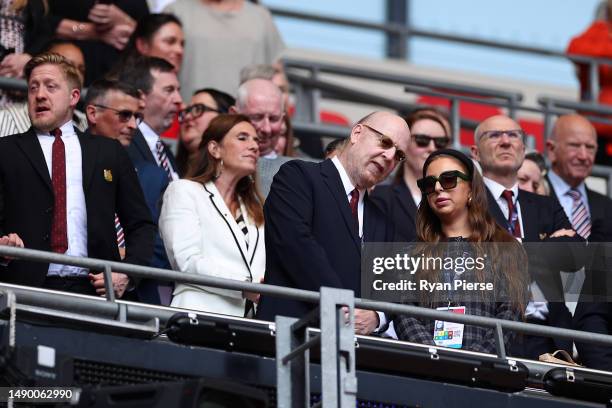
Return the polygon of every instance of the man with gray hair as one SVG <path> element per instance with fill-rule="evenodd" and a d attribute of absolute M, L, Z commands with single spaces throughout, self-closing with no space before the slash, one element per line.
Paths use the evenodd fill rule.
<path fill-rule="evenodd" d="M 274 147 L 281 133 L 284 115 L 284 108 L 282 94 L 278 87 L 270 80 L 257 78 L 246 81 L 239 87 L 237 96 L 236 105 L 230 108 L 230 112 L 243 114 L 248 117 L 251 123 L 256 129 L 259 139 L 259 156 L 257 172 L 260 190 L 263 196 L 267 198 L 274 175 L 278 172 L 281 165 L 290 160 L 290 157 L 280 156 L 275 152 Z"/>

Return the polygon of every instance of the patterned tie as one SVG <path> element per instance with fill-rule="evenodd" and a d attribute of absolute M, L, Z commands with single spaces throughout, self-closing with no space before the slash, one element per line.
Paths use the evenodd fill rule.
<path fill-rule="evenodd" d="M 518 218 L 518 213 L 515 208 L 515 205 L 513 199 L 513 190 L 504 190 L 502 194 L 503 198 L 506 200 L 508 207 L 508 227 L 509 225 L 508 231 L 516 237 L 521 238 L 522 236 L 519 219 Z"/>
<path fill-rule="evenodd" d="M 586 239 L 590 236 L 591 230 L 591 224 L 590 217 L 584 204 L 581 198 L 581 192 L 575 189 L 570 189 L 566 194 L 570 196 L 573 200 L 572 211 L 572 225 L 576 232 L 582 237 Z"/>
<path fill-rule="evenodd" d="M 156 149 L 159 162 L 161 167 L 166 171 L 169 181 L 173 180 L 172 176 L 172 172 L 169 160 L 165 150 L 165 147 L 160 138 L 156 143 Z"/>
<path fill-rule="evenodd" d="M 117 214 L 115 214 L 115 225 L 117 241 L 117 244 L 119 248 L 125 248 L 125 239 L 124 234 L 123 227 L 122 227 Z"/>
<path fill-rule="evenodd" d="M 243 233 L 245 238 L 245 242 L 248 250 L 249 244 L 249 239 L 248 228 L 246 224 L 245 219 L 241 211 L 240 210 L 239 215 L 236 219 L 236 223 Z"/>
<path fill-rule="evenodd" d="M 66 168 L 65 147 L 61 137 L 62 134 L 60 129 L 56 128 L 49 133 L 56 138 L 52 145 L 52 184 L 54 195 L 54 207 L 51 228 L 51 248 L 53 252 L 64 254 L 68 250 L 66 200 Z"/>
<path fill-rule="evenodd" d="M 357 227 L 359 226 L 358 210 L 359 192 L 357 189 L 355 189 L 351 191 L 350 195 L 351 197 L 349 205 L 350 205 L 351 213 L 356 223 Z"/>

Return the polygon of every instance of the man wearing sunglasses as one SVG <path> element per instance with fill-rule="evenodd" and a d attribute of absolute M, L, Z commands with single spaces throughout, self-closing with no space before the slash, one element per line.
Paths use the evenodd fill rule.
<path fill-rule="evenodd" d="M 386 178 L 390 173 L 405 157 L 404 152 L 409 142 L 410 133 L 406 122 L 399 116 L 384 112 L 374 112 L 361 120 L 352 128 L 350 136 L 334 157 L 319 163 L 294 160 L 284 164 L 276 175 L 264 207 L 266 238 L 266 283 L 316 291 L 322 286 L 350 289 L 359 297 L 361 272 L 361 247 L 363 242 L 383 242 L 392 239 L 392 232 L 385 216 L 368 198 L 367 190 Z M 309 303 L 266 296 L 262 296 L 258 310 L 258 318 L 272 321 L 277 314 L 299 317 L 304 316 L 313 306 Z M 355 316 L 355 329 L 358 334 L 368 334 L 379 328 L 384 316 L 372 311 L 357 310 Z"/>
<path fill-rule="evenodd" d="M 550 197 L 539 195 L 518 189 L 518 171 L 522 164 L 525 155 L 524 132 L 516 121 L 506 116 L 498 115 L 484 120 L 475 131 L 475 143 L 471 148 L 473 158 L 480 163 L 484 180 L 488 190 L 489 211 L 499 224 L 511 234 L 525 242 L 549 242 L 584 241 L 578 237 L 559 203 Z M 558 301 L 562 298 L 563 292 L 559 270 L 577 270 L 573 256 L 562 257 L 563 254 L 555 254 L 555 265 L 542 279 L 538 278 L 537 285 L 532 285 L 532 291 L 541 291 L 545 298 L 556 300 L 551 302 L 537 301 L 529 302 L 525 314 L 527 322 L 558 327 L 571 328 L 571 315 L 564 302 Z M 513 356 L 537 359 L 540 355 L 560 348 L 572 353 L 572 341 L 524 335 L 522 342 L 517 342 L 511 351 Z M 546 259 L 542 268 L 548 268 L 550 259 Z"/>
<path fill-rule="evenodd" d="M 237 96 L 236 105 L 230 109 L 230 113 L 238 113 L 246 115 L 256 130 L 259 138 L 259 156 L 257 174 L 260 190 L 265 199 L 268 195 L 273 178 L 283 164 L 293 158 L 279 155 L 275 152 L 274 148 L 281 134 L 284 115 L 283 97 L 279 88 L 270 80 L 256 78 L 247 81 L 240 85 Z"/>
<path fill-rule="evenodd" d="M 135 88 L 127 84 L 112 80 L 102 79 L 93 82 L 88 89 L 87 97 L 84 104 L 86 108 L 87 119 L 89 124 L 89 133 L 118 140 L 124 148 L 128 148 L 139 125 L 142 121 L 142 112 L 143 103 L 140 92 Z M 148 162 L 141 160 L 133 164 L 137 172 L 139 182 L 144 194 L 145 199 L 153 220 L 156 225 L 159 215 L 159 201 L 168 184 L 168 178 L 166 172 L 158 166 Z M 138 300 L 148 303 L 169 305 L 170 301 L 170 283 L 153 281 L 148 279 L 141 279 L 133 292 Z M 149 266 L 161 268 L 171 268 L 161 239 L 156 232 L 155 250 Z M 123 229 L 119 218 L 116 225 L 120 254 L 125 257 L 125 243 L 122 238 Z"/>

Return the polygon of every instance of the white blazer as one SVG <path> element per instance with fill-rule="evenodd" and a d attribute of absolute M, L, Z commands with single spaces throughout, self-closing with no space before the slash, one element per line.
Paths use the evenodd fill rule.
<path fill-rule="evenodd" d="M 259 282 L 264 275 L 265 267 L 264 226 L 257 227 L 248 216 L 244 204 L 240 201 L 240 207 L 248 228 L 249 244 L 247 249 L 244 233 L 239 227 L 213 182 L 209 182 L 204 185 L 188 180 L 178 180 L 169 184 L 164 196 L 159 222 L 159 231 L 164 243 L 168 257 L 173 269 L 184 272 L 245 281 Z M 174 290 L 174 296 L 170 306 L 244 317 L 245 302 L 240 291 L 177 283 Z"/>

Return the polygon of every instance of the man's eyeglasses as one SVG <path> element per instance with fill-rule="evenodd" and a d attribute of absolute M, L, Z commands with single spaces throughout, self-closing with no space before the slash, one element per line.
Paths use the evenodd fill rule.
<path fill-rule="evenodd" d="M 434 176 L 428 176 L 417 180 L 417 184 L 423 195 L 428 195 L 435 192 L 436 184 L 439 182 L 443 190 L 449 190 L 455 188 L 457 185 L 459 178 L 466 181 L 470 181 L 470 177 L 462 172 L 457 170 L 442 172 L 438 177 Z"/>
<path fill-rule="evenodd" d="M 245 115 L 249 118 L 249 121 L 253 124 L 257 124 L 263 122 L 266 118 L 266 116 L 268 120 L 271 125 L 277 125 L 281 123 L 284 117 L 283 113 L 279 115 L 273 114 L 265 114 L 259 113 L 257 114 L 249 114 Z"/>
<path fill-rule="evenodd" d="M 95 107 L 110 110 L 114 112 L 118 117 L 121 122 L 126 123 L 134 116 L 136 123 L 137 127 L 143 120 L 143 114 L 139 112 L 135 112 L 130 110 L 120 110 L 110 107 L 103 105 L 98 104 L 94 104 Z"/>
<path fill-rule="evenodd" d="M 367 128 L 373 132 L 378 136 L 379 140 L 380 147 L 381 147 L 385 150 L 392 149 L 390 148 L 395 148 L 395 153 L 394 158 L 397 162 L 401 162 L 405 160 L 406 156 L 404 152 L 398 148 L 398 147 L 390 137 L 375 129 L 367 124 L 361 123 L 361 125 Z"/>
<path fill-rule="evenodd" d="M 179 112 L 179 121 L 182 122 L 185 120 L 187 114 L 190 114 L 193 119 L 197 118 L 201 116 L 207 112 L 211 112 L 220 113 L 219 109 L 215 109 L 200 103 L 196 103 L 198 104 L 194 104 Z"/>
<path fill-rule="evenodd" d="M 503 135 L 506 134 L 510 140 L 520 140 L 522 141 L 525 135 L 524 131 L 520 129 L 516 129 L 512 130 L 492 130 L 486 131 L 481 133 L 480 138 L 481 139 L 487 138 L 493 141 L 499 141 Z"/>
<path fill-rule="evenodd" d="M 432 140 L 433 140 L 436 149 L 442 149 L 447 147 L 451 139 L 447 137 L 434 137 L 424 134 L 413 134 L 412 136 L 417 146 L 423 148 L 429 146 Z"/>

